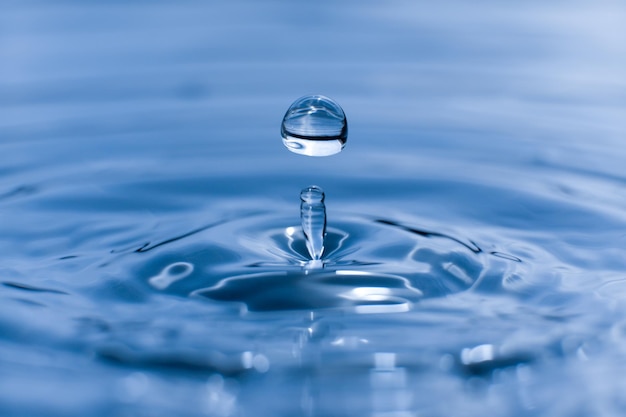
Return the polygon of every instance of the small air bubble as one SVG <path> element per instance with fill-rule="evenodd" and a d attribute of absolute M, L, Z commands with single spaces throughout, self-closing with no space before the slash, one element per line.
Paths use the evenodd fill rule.
<path fill-rule="evenodd" d="M 330 98 L 319 95 L 304 96 L 294 102 L 287 111 L 282 121 L 281 132 L 284 144 L 291 152 L 309 156 L 328 156 L 341 152 L 347 142 L 347 120 L 342 108 Z"/>

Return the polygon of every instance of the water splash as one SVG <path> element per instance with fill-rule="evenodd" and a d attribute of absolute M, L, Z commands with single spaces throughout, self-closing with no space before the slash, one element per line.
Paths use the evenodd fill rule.
<path fill-rule="evenodd" d="M 320 260 L 324 251 L 324 240 L 326 233 L 326 213 L 324 201 L 325 197 L 323 190 L 319 187 L 315 186 L 310 186 L 303 189 L 300 194 L 301 204 L 300 208 L 302 229 L 306 239 L 306 244 L 310 255 L 313 260 Z"/>
<path fill-rule="evenodd" d="M 281 127 L 281 133 L 284 145 L 292 152 L 309 156 L 328 156 L 341 152 L 346 143 L 348 130 L 346 117 L 342 108 L 330 98 L 319 95 L 303 96 L 294 102 L 287 111 L 283 119 Z"/>

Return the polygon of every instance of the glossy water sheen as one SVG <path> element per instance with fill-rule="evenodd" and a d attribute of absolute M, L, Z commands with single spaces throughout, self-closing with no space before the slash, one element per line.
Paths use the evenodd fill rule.
<path fill-rule="evenodd" d="M 284 145 L 291 151 L 295 153 L 310 156 L 329 156 L 340 152 L 346 144 L 348 130 L 346 117 L 342 108 L 330 98 L 319 95 L 303 96 L 294 102 L 286 112 L 281 125 L 281 131 Z"/>
<path fill-rule="evenodd" d="M 312 260 L 320 260 L 324 251 L 324 241 L 326 234 L 326 211 L 324 202 L 325 196 L 323 190 L 319 187 L 313 185 L 302 190 L 300 194 L 300 206 L 302 230 L 306 238 L 307 249 Z"/>
<path fill-rule="evenodd" d="M 270 1 L 100 2 L 5 1 L 0 22 L 0 416 L 103 416 L 262 416 L 529 416 L 561 417 L 622 416 L 626 414 L 626 156 L 624 8 L 619 2 L 466 2 Z M 276 132 L 289 102 L 306 92 L 324 92 L 343 106 L 350 118 L 351 146 L 331 158 L 307 158 L 284 151 Z M 313 261 L 302 226 L 299 192 L 312 183 L 324 189 L 327 224 L 321 259 Z"/>

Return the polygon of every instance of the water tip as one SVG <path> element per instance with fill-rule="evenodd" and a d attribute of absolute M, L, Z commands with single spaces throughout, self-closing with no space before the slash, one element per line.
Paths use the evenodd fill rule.
<path fill-rule="evenodd" d="M 325 197 L 324 190 L 320 187 L 315 185 L 311 185 L 301 190 L 300 197 L 302 201 L 308 203 L 323 202 Z"/>

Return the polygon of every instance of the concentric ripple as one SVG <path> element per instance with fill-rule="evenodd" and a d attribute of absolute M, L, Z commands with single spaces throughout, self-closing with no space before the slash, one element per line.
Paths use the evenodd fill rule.
<path fill-rule="evenodd" d="M 326 235 L 324 256 L 319 260 L 311 260 L 302 229 L 287 218 L 268 216 L 254 216 L 220 224 L 187 235 L 182 239 L 171 238 L 170 243 L 159 248 L 140 273 L 155 290 L 220 302 L 235 302 L 246 311 L 345 309 L 360 313 L 379 313 L 408 311 L 422 299 L 442 296 L 469 289 L 484 276 L 510 274 L 511 266 L 520 260 L 497 252 L 500 262 L 489 262 L 496 254 L 488 254 L 470 240 L 385 219 L 351 217 L 333 222 Z M 224 241 L 223 236 L 234 236 Z"/>

